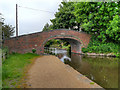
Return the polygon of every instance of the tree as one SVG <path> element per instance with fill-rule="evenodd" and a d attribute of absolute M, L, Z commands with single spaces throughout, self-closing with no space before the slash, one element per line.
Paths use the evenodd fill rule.
<path fill-rule="evenodd" d="M 119 41 L 120 36 L 118 35 L 120 32 L 119 23 L 115 21 L 120 19 L 115 15 L 118 15 L 118 2 L 77 2 L 79 3 L 75 3 L 74 6 L 75 8 L 73 12 L 76 17 L 76 21 L 79 22 L 81 27 L 82 27 L 82 31 L 96 35 L 96 37 L 100 39 L 103 42 L 108 41 L 115 40 L 117 42 L 118 39 Z M 113 26 L 110 25 L 113 25 L 113 22 L 116 22 L 116 24 L 113 28 Z M 113 32 L 112 36 L 108 35 L 111 33 L 109 32 Z M 117 32 L 115 35 L 115 32 L 112 30 L 114 30 Z M 112 29 L 115 27 L 118 29 Z M 116 40 L 114 39 L 117 38 L 117 39 Z M 116 36 L 116 35 L 117 33 L 117 37 Z"/>
<path fill-rule="evenodd" d="M 110 36 L 108 37 L 116 41 L 120 42 L 120 17 L 117 15 L 116 15 L 112 18 L 114 19 L 110 21 L 110 26 L 107 28 L 106 33 L 107 34 Z"/>
<path fill-rule="evenodd" d="M 53 30 L 53 25 L 48 25 L 50 24 L 46 23 L 43 29 L 43 31 L 46 31 Z"/>
<path fill-rule="evenodd" d="M 2 35 L 3 39 L 11 38 L 10 37 L 14 35 L 15 30 L 13 29 L 16 28 L 11 25 L 7 25 L 3 24 L 2 27 L 2 33 L 3 37 Z"/>
<path fill-rule="evenodd" d="M 70 29 L 68 28 L 73 29 L 74 26 L 76 26 L 75 17 L 75 16 L 72 12 L 74 9 L 74 5 L 73 7 L 74 2 L 70 2 L 64 1 L 60 3 L 62 4 L 59 5 L 60 9 L 59 7 L 58 12 L 56 12 L 55 17 L 56 18 L 51 20 L 51 21 L 53 25 L 53 28 L 56 29 L 62 28 L 66 29 Z"/>
<path fill-rule="evenodd" d="M 50 24 L 46 23 L 43 29 L 43 31 L 48 31 L 49 29 L 49 25 Z"/>

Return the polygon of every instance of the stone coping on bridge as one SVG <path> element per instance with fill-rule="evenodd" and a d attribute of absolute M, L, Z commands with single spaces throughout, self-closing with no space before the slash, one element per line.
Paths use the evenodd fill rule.
<path fill-rule="evenodd" d="M 45 56 L 44 54 L 44 56 L 37 58 L 34 62 L 34 63 L 28 71 L 28 76 L 26 80 L 28 81 L 26 82 L 28 86 L 27 88 L 96 88 L 103 89 L 103 88 L 83 75 L 78 72 L 68 65 L 65 64 L 56 57 L 52 55 L 47 55 Z"/>

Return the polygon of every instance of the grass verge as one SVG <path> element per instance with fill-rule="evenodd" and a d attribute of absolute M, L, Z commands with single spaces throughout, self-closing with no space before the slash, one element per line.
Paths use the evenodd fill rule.
<path fill-rule="evenodd" d="M 11 54 L 2 64 L 2 84 L 3 88 L 13 88 L 17 87 L 18 83 L 24 75 L 24 73 L 25 67 L 31 63 L 32 63 L 32 59 L 35 57 L 39 56 L 39 55 L 31 53 L 22 54 L 14 53 L 16 54 Z"/>

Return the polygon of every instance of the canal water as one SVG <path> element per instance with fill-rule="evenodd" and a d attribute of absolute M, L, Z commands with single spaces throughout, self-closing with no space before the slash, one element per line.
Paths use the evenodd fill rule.
<path fill-rule="evenodd" d="M 69 54 L 66 50 L 54 49 L 50 49 L 52 50 L 46 50 L 46 53 L 53 54 L 57 56 L 60 60 L 66 64 L 68 64 L 76 70 L 90 79 L 95 82 L 99 85 L 103 87 L 104 88 L 118 88 L 118 60 L 117 58 L 103 57 L 97 57 L 99 56 L 95 57 L 86 56 L 75 54 L 71 54 L 73 53 Z"/>

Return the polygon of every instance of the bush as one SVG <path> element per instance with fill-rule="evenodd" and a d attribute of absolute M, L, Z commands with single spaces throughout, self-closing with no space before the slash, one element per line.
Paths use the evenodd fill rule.
<path fill-rule="evenodd" d="M 15 52 L 12 52 L 12 54 L 15 54 Z"/>
<path fill-rule="evenodd" d="M 82 52 L 84 53 L 88 52 L 87 48 L 82 48 Z"/>
<path fill-rule="evenodd" d="M 120 45 L 116 43 L 110 42 L 108 42 L 102 43 L 100 40 L 96 39 L 97 38 L 92 36 L 91 40 L 87 48 L 82 48 L 82 52 L 86 53 L 87 52 L 93 53 L 91 52 L 96 53 L 120 53 Z M 118 54 L 117 56 L 119 56 Z"/>
<path fill-rule="evenodd" d="M 119 58 L 120 58 L 120 53 L 116 53 L 118 54 L 114 53 L 115 56 Z"/>
<path fill-rule="evenodd" d="M 2 58 L 3 60 L 8 58 L 9 56 L 9 52 L 8 47 L 3 47 L 2 50 Z"/>
<path fill-rule="evenodd" d="M 35 53 L 36 51 L 36 49 L 32 49 L 32 52 Z"/>

